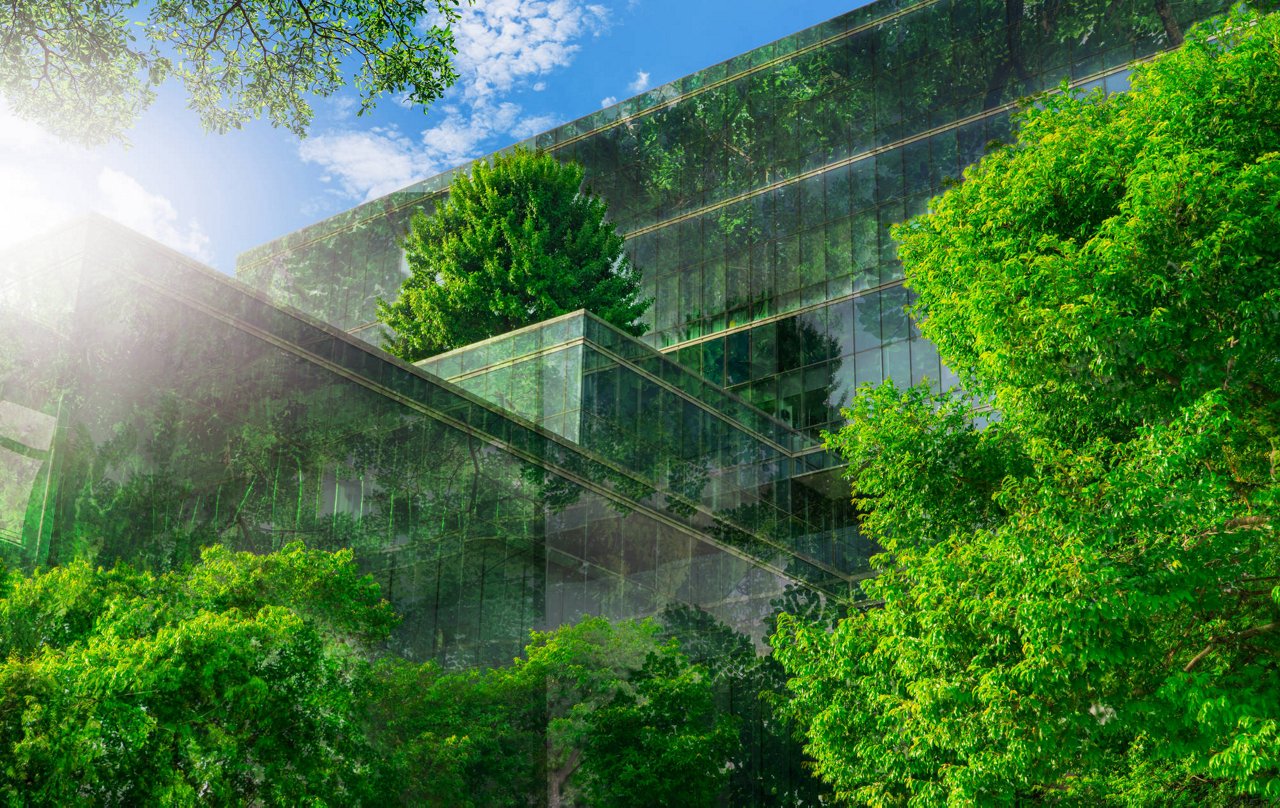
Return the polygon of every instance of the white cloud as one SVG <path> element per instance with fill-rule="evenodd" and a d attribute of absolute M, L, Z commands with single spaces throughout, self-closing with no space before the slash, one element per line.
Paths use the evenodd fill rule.
<path fill-rule="evenodd" d="M 213 259 L 209 238 L 195 219 L 182 221 L 171 200 L 144 187 L 134 177 L 106 165 L 101 153 L 62 142 L 35 124 L 16 117 L 0 104 L 0 229 L 0 249 L 36 236 L 89 211 L 96 211 L 205 263 Z"/>
<path fill-rule="evenodd" d="M 450 107 L 445 121 L 422 132 L 417 142 L 394 128 L 377 128 L 367 131 L 344 131 L 319 135 L 303 141 L 298 149 L 302 159 L 319 164 L 326 171 L 321 180 L 335 183 L 346 196 L 368 201 L 405 187 L 415 182 L 466 163 L 483 155 L 481 144 L 496 134 L 506 134 L 517 139 L 527 138 L 556 124 L 559 118 L 550 115 L 521 117 L 522 109 L 512 102 L 477 105 L 466 110 Z"/>
<path fill-rule="evenodd" d="M 583 38 L 601 34 L 609 24 L 609 10 L 604 6 L 580 0 L 491 0 L 464 8 L 454 31 L 458 52 L 453 62 L 460 75 L 459 83 L 435 113 L 443 113 L 443 121 L 424 130 L 416 140 L 394 129 L 346 130 L 316 135 L 299 146 L 301 159 L 319 164 L 348 197 L 369 200 L 472 160 L 513 140 L 525 139 L 560 122 L 556 115 L 531 116 L 507 97 L 517 89 L 546 90 L 544 76 L 571 63 Z"/>
<path fill-rule="evenodd" d="M 513 136 L 520 139 L 529 138 L 541 132 L 547 131 L 561 122 L 561 117 L 548 114 L 524 118 L 517 122 L 508 132 Z"/>
<path fill-rule="evenodd" d="M 98 211 L 126 226 L 199 260 L 209 262 L 213 258 L 209 238 L 194 218 L 182 223 L 172 203 L 167 197 L 147 191 L 133 176 L 109 167 L 103 167 L 97 177 L 98 197 L 96 207 Z"/>
<path fill-rule="evenodd" d="M 479 99 L 510 91 L 520 83 L 570 64 L 579 47 L 576 40 L 588 35 L 598 35 L 608 26 L 609 10 L 603 6 L 574 0 L 490 0 L 484 3 L 464 9 L 461 18 L 454 29 L 458 53 L 454 61 L 461 74 L 464 94 L 468 99 Z"/>
<path fill-rule="evenodd" d="M 634 94 L 643 92 L 650 87 L 650 74 L 645 71 L 637 71 L 635 79 L 628 85 L 628 90 Z"/>
<path fill-rule="evenodd" d="M 323 99 L 322 103 L 328 108 L 329 112 L 334 118 L 341 119 L 349 119 L 353 116 L 358 107 L 358 100 L 353 96 L 349 94 L 339 94 Z"/>
<path fill-rule="evenodd" d="M 430 170 L 419 150 L 415 148 L 413 142 L 395 130 L 376 128 L 365 132 L 351 131 L 317 135 L 302 141 L 299 147 L 299 153 L 303 160 L 317 163 L 325 170 L 325 181 L 334 180 L 348 196 L 373 198 L 403 187 Z"/>
<path fill-rule="evenodd" d="M 617 103 L 618 99 L 614 96 L 608 96 L 600 100 L 601 107 L 604 108 L 611 106 Z"/>

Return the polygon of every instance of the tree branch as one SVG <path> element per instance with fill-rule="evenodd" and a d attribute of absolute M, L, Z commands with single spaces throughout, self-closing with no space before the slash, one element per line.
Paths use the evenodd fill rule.
<path fill-rule="evenodd" d="M 1208 656 L 1215 647 L 1222 644 L 1228 640 L 1241 641 L 1265 633 L 1273 631 L 1280 626 L 1280 622 L 1274 622 L 1243 631 L 1231 637 L 1213 640 L 1184 666 L 1183 673 L 1190 673 L 1204 658 Z"/>
<path fill-rule="evenodd" d="M 1255 515 L 1250 515 L 1229 520 L 1219 528 L 1208 529 L 1184 538 L 1182 542 L 1183 549 L 1192 549 L 1200 540 L 1210 536 L 1231 534 L 1243 530 L 1260 530 L 1271 525 L 1271 518 L 1267 516 Z"/>

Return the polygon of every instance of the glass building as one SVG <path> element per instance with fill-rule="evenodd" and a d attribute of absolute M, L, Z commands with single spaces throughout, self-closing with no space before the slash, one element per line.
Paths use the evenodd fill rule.
<path fill-rule="evenodd" d="M 1227 0 L 1127 0 L 1069 3 L 1035 0 L 882 0 L 519 143 L 583 165 L 590 189 L 604 198 L 654 303 L 647 316 L 646 343 L 768 413 L 812 435 L 839 422 L 839 410 L 858 384 L 882 382 L 954 384 L 932 346 L 918 338 L 901 308 L 909 302 L 888 227 L 925 210 L 929 200 L 995 143 L 1010 137 L 1010 115 L 1021 98 L 1068 84 L 1076 90 L 1125 90 L 1131 63 L 1178 43 L 1191 23 L 1228 9 Z M 448 188 L 452 172 L 424 181 L 242 254 L 236 275 L 277 299 L 378 345 L 375 300 L 394 297 L 407 270 L 399 244 L 415 211 L 430 211 Z"/>
<path fill-rule="evenodd" d="M 808 440 L 583 312 L 439 360 L 459 368 L 459 384 L 407 363 L 106 220 L 95 217 L 0 257 L 0 557 L 28 568 L 78 557 L 163 569 L 187 562 L 209 543 L 265 553 L 298 538 L 319 549 L 350 548 L 403 618 L 391 645 L 398 653 L 455 667 L 509 664 L 536 630 L 575 621 L 586 614 L 621 618 L 656 616 L 707 657 L 762 649 L 773 617 L 780 609 L 826 611 L 852 598 L 872 549 L 852 531 L 843 498 L 831 498 L 803 473 Z M 785 728 L 760 716 L 760 671 L 738 664 L 720 683 L 721 704 L 743 717 L 744 758 L 735 765 L 734 804 L 769 804 L 768 792 L 812 789 Z M 525 376 L 516 347 L 536 346 L 554 359 Z M 499 379 L 504 396 L 541 402 L 544 409 L 516 413 L 496 405 Z M 636 427 L 641 406 L 655 418 L 642 432 Z"/>
<path fill-rule="evenodd" d="M 0 256 L 0 559 L 27 567 L 82 556 L 160 568 L 185 562 L 210 542 L 264 552 L 296 538 L 323 548 L 351 547 L 403 616 L 395 650 L 457 666 L 505 663 L 518 654 L 529 632 L 592 614 L 662 617 L 698 657 L 713 661 L 742 646 L 763 652 L 773 617 L 781 610 L 823 613 L 856 604 L 875 547 L 862 537 L 839 468 L 817 441 L 858 385 L 883 381 L 950 387 L 956 381 L 913 327 L 889 226 L 926 210 L 928 200 L 1010 131 L 1010 114 L 1023 96 L 1057 88 L 1124 90 L 1130 64 L 1179 43 L 1188 25 L 1227 8 L 1226 0 L 883 0 L 519 143 L 583 164 L 591 190 L 605 198 L 654 303 L 638 340 L 581 311 L 410 365 L 381 352 L 375 302 L 394 297 L 407 272 L 400 244 L 411 216 L 438 204 L 453 174 L 440 175 L 242 254 L 235 281 L 98 218 Z M 749 688 L 726 673 L 720 702 L 741 716 L 747 759 L 736 764 L 730 805 L 813 804 L 813 791 L 786 730 L 760 715 L 764 673 Z"/>
<path fill-rule="evenodd" d="M 604 330 L 601 340 L 620 335 L 586 314 L 562 319 L 528 332 L 550 347 L 576 343 L 589 395 L 574 396 L 586 440 L 572 440 L 295 311 L 278 307 L 250 289 L 104 220 L 92 219 L 3 258 L 4 387 L 0 410 L 0 457 L 6 470 L 0 524 L 8 554 L 31 566 L 81 555 L 164 568 L 187 561 L 199 547 L 216 541 L 263 552 L 300 537 L 315 547 L 353 547 L 407 620 L 400 630 L 401 651 L 463 665 L 506 663 L 521 650 L 530 630 L 600 613 L 617 617 L 657 614 L 674 602 L 709 612 L 759 644 L 771 601 L 794 585 L 827 597 L 848 598 L 870 548 L 836 530 L 843 515 L 819 508 L 793 477 L 794 452 L 670 393 L 669 383 L 640 370 L 644 357 L 610 362 L 587 341 L 570 335 Z M 616 387 L 628 387 L 674 431 L 636 437 L 634 408 L 621 405 Z M 570 398 L 563 378 L 539 374 L 535 385 L 556 390 L 557 410 Z M 470 353 L 497 357 L 480 345 Z"/>

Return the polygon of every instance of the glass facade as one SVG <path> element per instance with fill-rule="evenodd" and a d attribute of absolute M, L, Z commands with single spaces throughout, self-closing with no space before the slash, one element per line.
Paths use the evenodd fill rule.
<path fill-rule="evenodd" d="M 717 520 L 707 531 L 730 548 L 839 598 L 850 584 L 865 573 L 872 548 L 857 532 L 854 512 L 840 486 L 833 497 L 817 480 L 826 481 L 831 458 L 816 442 L 709 382 L 676 362 L 586 312 L 577 312 L 419 362 L 419 366 L 577 444 L 585 451 L 628 471 L 638 492 L 653 489 L 670 509 L 702 511 Z"/>
<path fill-rule="evenodd" d="M 581 371 L 595 377 L 617 366 L 625 366 L 634 374 L 645 376 L 668 391 L 686 399 L 704 413 L 750 433 L 794 456 L 818 451 L 820 444 L 704 378 L 701 374 L 655 350 L 590 313 L 579 311 L 416 362 L 417 366 L 493 401 L 512 413 L 546 426 L 576 442 L 580 433 L 584 393 Z M 550 373 L 564 366 L 575 372 Z M 560 420 L 559 415 L 568 413 L 572 417 Z"/>
<path fill-rule="evenodd" d="M 847 599 L 869 553 L 854 540 L 838 542 L 830 528 L 835 517 L 792 490 L 783 456 L 741 439 L 696 444 L 699 452 L 676 456 L 668 450 L 687 436 L 672 432 L 659 447 L 614 434 L 575 443 L 303 315 L 278 308 L 253 291 L 105 222 L 95 222 L 0 259 L 6 329 L 0 412 L 0 459 L 6 471 L 0 522 L 9 556 L 29 566 L 81 555 L 163 568 L 188 561 L 201 545 L 217 542 L 264 552 L 296 538 L 318 547 L 352 547 L 405 618 L 397 642 L 406 654 L 463 665 L 505 663 L 518 653 L 530 631 L 588 612 L 617 617 L 656 615 L 676 603 L 703 610 L 759 644 L 773 602 L 790 587 L 805 586 L 819 596 Z M 609 373 L 597 357 L 583 352 L 578 390 L 600 385 L 583 380 Z M 583 416 L 617 423 L 590 395 L 577 404 Z M 544 330 L 588 333 L 582 317 Z M 719 468 L 729 449 L 739 452 L 735 463 Z"/>
<path fill-rule="evenodd" d="M 1125 90 L 1129 64 L 1179 42 L 1186 27 L 1231 5 L 1224 0 L 1124 0 L 1067 4 L 1042 0 L 883 0 L 529 139 L 522 144 L 583 164 L 591 190 L 604 197 L 654 302 L 645 341 L 788 424 L 813 434 L 836 423 L 853 387 L 866 381 L 954 383 L 932 347 L 914 335 L 901 310 L 907 300 L 888 227 L 925 210 L 928 201 L 996 142 L 1009 138 L 1010 112 L 1019 98 L 1068 83 L 1079 89 Z M 414 210 L 430 210 L 453 175 L 446 173 L 241 255 L 238 276 L 284 301 L 376 342 L 375 299 L 393 297 L 404 274 L 398 243 Z"/>
<path fill-rule="evenodd" d="M 776 664 L 756 656 L 779 610 L 829 612 L 852 598 L 871 549 L 855 535 L 837 536 L 832 500 L 809 478 L 789 478 L 783 455 L 737 436 L 696 442 L 699 451 L 668 455 L 688 434 L 661 431 L 686 416 L 671 400 L 653 409 L 657 446 L 589 425 L 626 423 L 600 393 L 623 336 L 583 315 L 542 328 L 546 348 L 578 341 L 577 382 L 558 381 L 556 416 L 571 402 L 579 413 L 583 440 L 575 441 L 469 391 L 391 356 L 109 222 L 94 219 L 0 257 L 0 560 L 27 568 L 79 557 L 163 569 L 184 563 L 212 542 L 261 553 L 299 539 L 316 548 L 351 548 L 403 619 L 390 645 L 395 652 L 456 667 L 508 664 L 527 643 L 530 630 L 550 628 L 590 614 L 615 618 L 658 617 L 696 657 L 714 666 L 718 703 L 739 717 L 745 752 L 735 763 L 727 804 L 768 806 L 778 794 L 817 793 L 786 725 L 766 714 L 757 694 L 778 688 Z M 681 403 L 703 382 L 647 346 L 634 342 L 625 365 L 666 394 L 686 386 Z M 761 425 L 769 419 L 738 402 Z M 736 460 L 721 470 L 731 446 Z"/>

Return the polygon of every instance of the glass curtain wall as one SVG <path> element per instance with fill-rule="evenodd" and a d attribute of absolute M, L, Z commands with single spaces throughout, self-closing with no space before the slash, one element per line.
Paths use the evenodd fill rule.
<path fill-rule="evenodd" d="M 63 411 L 64 392 L 60 384 L 68 362 L 64 349 L 73 326 L 78 290 L 80 260 L 84 249 L 84 233 L 74 232 L 0 255 L 0 364 L 0 561 L 24 568 L 43 564 L 48 556 L 58 482 L 52 470 L 60 458 L 55 446 Z"/>
<path fill-rule="evenodd" d="M 928 201 L 994 144 L 1010 138 L 1010 113 L 1019 98 L 1067 83 L 1078 89 L 1124 90 L 1130 62 L 1180 43 L 1186 27 L 1231 5 L 1225 0 L 1118 0 L 1067 4 L 1045 0 L 926 0 L 909 4 L 882 0 L 540 135 L 523 143 L 584 165 L 591 190 L 605 198 L 654 301 L 646 341 L 790 425 L 813 434 L 834 424 L 853 387 L 867 381 L 954 383 L 931 346 L 914 334 L 901 309 L 907 302 L 889 226 L 926 210 Z M 373 300 L 394 295 L 404 271 L 397 241 L 414 209 L 430 209 L 449 183 L 445 174 L 245 254 L 238 269 L 242 278 L 335 324 L 377 340 Z"/>
<path fill-rule="evenodd" d="M 441 376 L 514 414 L 579 444 L 583 450 L 629 470 L 639 491 L 653 489 L 668 508 L 710 514 L 716 521 L 712 534 L 762 564 L 784 567 L 787 573 L 838 596 L 849 583 L 865 575 L 874 546 L 862 539 L 855 526 L 855 514 L 842 484 L 832 490 L 803 485 L 792 480 L 800 472 L 824 468 L 833 461 L 817 444 L 655 350 L 584 312 L 577 312 L 419 362 L 421 368 Z"/>
<path fill-rule="evenodd" d="M 0 260 L 5 318 L 0 436 L 7 471 L 3 527 L 26 538 L 4 543 L 13 559 L 30 565 L 87 556 L 107 565 L 119 559 L 159 570 L 186 562 L 210 542 L 263 552 L 300 538 L 315 548 L 352 548 L 405 618 L 396 641 L 398 651 L 460 665 L 505 663 L 519 653 L 530 631 L 588 611 L 618 617 L 654 615 L 676 603 L 705 611 L 754 642 L 761 642 L 773 601 L 807 579 L 847 598 L 847 578 L 816 571 L 792 553 L 760 558 L 741 548 L 756 540 L 776 541 L 773 522 L 745 523 L 672 489 L 668 480 L 650 480 L 529 424 L 520 424 L 483 400 L 296 313 L 281 310 L 242 286 L 124 230 L 97 221 Z M 756 498 L 777 495 L 773 488 L 758 486 Z"/>

